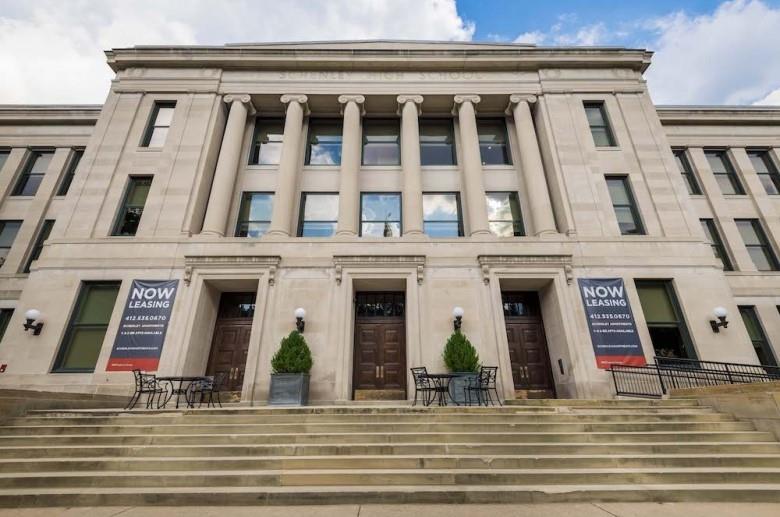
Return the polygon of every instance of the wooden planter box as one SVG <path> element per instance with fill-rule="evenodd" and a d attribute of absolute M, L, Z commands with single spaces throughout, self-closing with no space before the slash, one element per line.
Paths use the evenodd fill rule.
<path fill-rule="evenodd" d="M 269 405 L 298 405 L 300 406 L 308 404 L 309 386 L 309 374 L 284 373 L 282 374 L 272 374 L 269 395 Z"/>

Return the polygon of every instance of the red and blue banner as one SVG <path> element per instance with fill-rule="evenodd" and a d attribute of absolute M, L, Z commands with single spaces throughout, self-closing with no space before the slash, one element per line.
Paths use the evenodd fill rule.
<path fill-rule="evenodd" d="M 578 280 L 598 369 L 606 369 L 615 364 L 619 365 L 644 366 L 646 361 L 622 278 L 580 278 Z"/>
<path fill-rule="evenodd" d="M 178 285 L 178 280 L 149 281 L 143 280 L 133 280 L 106 371 L 130 371 L 136 369 L 147 371 L 157 371 L 158 365 Z"/>

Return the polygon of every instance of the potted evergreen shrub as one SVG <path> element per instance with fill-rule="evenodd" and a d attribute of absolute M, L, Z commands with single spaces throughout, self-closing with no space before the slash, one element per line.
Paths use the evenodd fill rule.
<path fill-rule="evenodd" d="M 465 389 L 466 385 L 472 380 L 477 380 L 480 365 L 478 353 L 465 335 L 460 330 L 456 330 L 448 339 L 445 345 L 443 353 L 443 357 L 445 364 L 449 370 L 457 376 L 450 380 L 449 389 L 450 395 L 455 402 L 459 404 L 465 404 L 466 400 Z"/>
<path fill-rule="evenodd" d="M 269 398 L 269 405 L 304 405 L 308 403 L 309 385 L 309 373 L 313 363 L 310 350 L 302 334 L 295 330 L 282 340 L 280 347 L 271 361 L 272 371 Z"/>

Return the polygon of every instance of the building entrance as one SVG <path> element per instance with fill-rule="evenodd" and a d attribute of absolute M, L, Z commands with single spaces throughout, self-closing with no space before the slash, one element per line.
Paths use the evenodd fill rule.
<path fill-rule="evenodd" d="M 223 292 L 221 297 L 206 374 L 215 375 L 219 372 L 224 373 L 224 380 L 221 390 L 234 393 L 232 399 L 239 399 L 242 388 L 254 312 L 256 296 L 256 292 Z"/>

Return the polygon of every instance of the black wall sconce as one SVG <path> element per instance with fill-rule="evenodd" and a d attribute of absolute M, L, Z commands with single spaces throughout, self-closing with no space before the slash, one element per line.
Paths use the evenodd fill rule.
<path fill-rule="evenodd" d="M 713 313 L 717 319 L 710 320 L 711 327 L 714 333 L 718 333 L 720 327 L 727 328 L 728 324 L 727 318 L 728 312 L 724 307 L 718 306 L 713 311 Z"/>
<path fill-rule="evenodd" d="M 25 331 L 33 330 L 33 335 L 38 335 L 40 334 L 44 324 L 41 320 L 41 314 L 39 310 L 33 309 L 29 309 L 25 314 L 26 321 L 23 325 Z"/>
<path fill-rule="evenodd" d="M 305 309 L 301 308 L 297 308 L 294 313 L 296 320 L 296 328 L 299 333 L 304 333 L 305 323 L 304 318 L 305 320 L 306 313 Z"/>
<path fill-rule="evenodd" d="M 453 308 L 452 314 L 454 318 L 453 323 L 454 328 L 455 332 L 460 331 L 462 324 L 462 320 L 464 313 L 464 308 L 457 306 Z"/>

